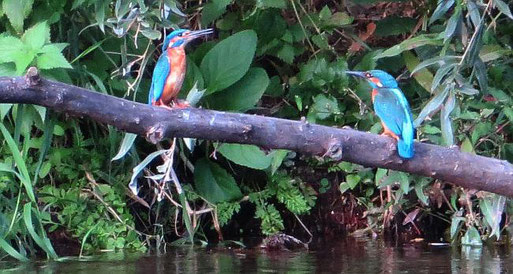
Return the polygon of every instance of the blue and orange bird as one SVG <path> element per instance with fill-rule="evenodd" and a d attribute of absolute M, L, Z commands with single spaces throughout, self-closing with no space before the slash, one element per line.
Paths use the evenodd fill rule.
<path fill-rule="evenodd" d="M 165 39 L 162 48 L 162 53 L 157 62 L 153 72 L 152 81 L 149 96 L 148 104 L 170 108 L 168 106 L 181 108 L 188 107 L 188 102 L 178 102 L 177 96 L 182 86 L 186 70 L 186 63 L 185 46 L 191 41 L 197 38 L 213 33 L 213 29 L 207 29 L 195 31 L 191 31 L 186 29 L 177 29 L 170 33 Z"/>
<path fill-rule="evenodd" d="M 366 80 L 372 86 L 372 100 L 375 112 L 380 119 L 384 130 L 383 135 L 387 135 L 397 140 L 398 153 L 403 158 L 411 159 L 414 155 L 414 135 L 415 133 L 411 111 L 408 102 L 403 93 L 399 88 L 395 79 L 389 73 L 379 70 L 365 71 L 367 72 L 353 71 L 346 71 L 346 73 Z"/>

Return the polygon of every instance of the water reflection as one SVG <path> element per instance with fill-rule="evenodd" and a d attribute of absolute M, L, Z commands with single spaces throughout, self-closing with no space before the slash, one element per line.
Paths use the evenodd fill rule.
<path fill-rule="evenodd" d="M 417 273 L 500 273 L 513 271 L 513 262 L 509 248 L 501 247 L 485 247 L 481 248 L 463 247 L 432 247 L 425 245 L 408 245 L 398 246 L 379 240 L 348 238 L 339 241 L 321 242 L 314 243 L 309 251 L 266 251 L 255 249 L 248 250 L 236 249 L 231 250 L 223 249 L 208 250 L 204 248 L 172 248 L 164 255 L 150 255 L 127 253 L 105 253 L 84 260 L 66 259 L 55 262 L 36 262 L 25 264 L 10 262 L 0 262 L 0 270 L 8 270 L 12 273 L 90 273 L 99 274 L 98 272 L 111 274 L 118 273 L 189 273 L 193 272 L 226 273 L 256 272 L 263 273 L 303 272 L 386 273 L 412 272 Z"/>

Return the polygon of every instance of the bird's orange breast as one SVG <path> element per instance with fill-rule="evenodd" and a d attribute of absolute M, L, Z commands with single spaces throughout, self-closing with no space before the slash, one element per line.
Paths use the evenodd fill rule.
<path fill-rule="evenodd" d="M 374 102 L 374 99 L 377 94 L 378 94 L 378 90 L 377 89 L 373 89 L 372 92 L 372 102 Z"/>
<path fill-rule="evenodd" d="M 182 86 L 185 74 L 186 68 L 186 62 L 185 51 L 181 46 L 176 48 L 169 48 L 167 51 L 168 58 L 170 62 L 170 72 L 167 77 L 162 96 L 162 101 L 167 104 L 176 98 Z"/>

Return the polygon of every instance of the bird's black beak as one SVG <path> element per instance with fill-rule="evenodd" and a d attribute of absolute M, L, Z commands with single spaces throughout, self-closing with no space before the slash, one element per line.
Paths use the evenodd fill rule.
<path fill-rule="evenodd" d="M 190 41 L 200 37 L 212 34 L 214 31 L 214 30 L 210 28 L 208 29 L 199 30 L 195 31 L 191 31 L 186 37 L 187 41 Z"/>
<path fill-rule="evenodd" d="M 345 71 L 346 74 L 354 76 L 361 78 L 366 78 L 365 75 L 365 73 L 360 71 Z"/>

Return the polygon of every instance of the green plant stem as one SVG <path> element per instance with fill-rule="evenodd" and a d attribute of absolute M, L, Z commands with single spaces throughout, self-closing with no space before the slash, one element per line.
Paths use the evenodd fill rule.
<path fill-rule="evenodd" d="M 21 190 L 23 186 L 23 184 L 20 179 L 20 181 L 18 195 L 17 199 L 16 204 L 15 210 L 14 210 L 12 219 L 11 220 L 9 228 L 6 234 L 6 235 L 10 233 L 14 225 L 15 220 L 19 210 L 19 207 L 21 199 L 21 195 L 22 191 Z"/>
<path fill-rule="evenodd" d="M 315 49 L 308 36 L 308 34 L 306 31 L 306 29 L 303 24 L 300 17 L 295 4 L 295 0 L 290 0 L 291 3 L 296 17 L 300 25 L 305 36 L 305 38 L 310 47 L 311 51 L 314 52 L 315 52 Z"/>
<path fill-rule="evenodd" d="M 462 67 L 466 58 L 469 53 L 471 48 L 472 48 L 473 43 L 476 43 L 477 35 L 482 27 L 484 26 L 484 19 L 489 9 L 491 8 L 492 0 L 489 0 L 481 18 L 479 26 L 476 28 L 473 34 L 469 43 L 466 48 L 464 53 L 462 56 L 460 63 L 457 65 L 460 67 Z"/>

